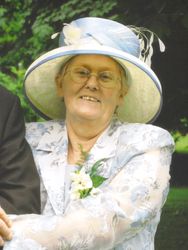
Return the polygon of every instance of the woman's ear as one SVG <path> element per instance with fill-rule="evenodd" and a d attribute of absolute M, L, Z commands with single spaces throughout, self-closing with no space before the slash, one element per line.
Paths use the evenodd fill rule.
<path fill-rule="evenodd" d="M 62 75 L 58 74 L 55 78 L 56 87 L 57 91 L 57 95 L 60 97 L 63 97 L 63 91 L 62 84 L 63 86 L 62 81 Z"/>
<path fill-rule="evenodd" d="M 124 87 L 121 88 L 119 96 L 119 101 L 118 106 L 123 104 L 124 98 L 128 91 L 128 88 L 124 86 Z"/>

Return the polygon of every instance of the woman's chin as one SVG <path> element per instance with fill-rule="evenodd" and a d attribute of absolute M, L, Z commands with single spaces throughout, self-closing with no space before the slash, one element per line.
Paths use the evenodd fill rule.
<path fill-rule="evenodd" d="M 78 118 L 88 120 L 94 121 L 94 120 L 98 121 L 97 120 L 101 119 L 102 114 L 100 113 L 102 112 L 90 111 L 92 110 L 88 111 L 84 110 L 80 110 L 78 114 L 77 115 Z"/>

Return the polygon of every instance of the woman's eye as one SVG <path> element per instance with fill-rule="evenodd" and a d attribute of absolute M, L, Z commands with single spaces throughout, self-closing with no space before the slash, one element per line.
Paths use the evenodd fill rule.
<path fill-rule="evenodd" d="M 113 79 L 113 77 L 110 73 L 106 72 L 102 72 L 100 75 L 100 79 L 103 81 L 112 81 Z"/>
<path fill-rule="evenodd" d="M 88 77 L 89 73 L 87 70 L 79 69 L 80 70 L 76 70 L 76 72 L 77 76 L 82 77 Z"/>

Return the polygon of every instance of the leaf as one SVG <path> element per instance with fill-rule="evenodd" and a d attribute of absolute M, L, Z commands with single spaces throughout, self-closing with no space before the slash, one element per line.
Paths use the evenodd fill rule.
<path fill-rule="evenodd" d="M 92 165 L 90 176 L 91 178 L 97 174 L 97 170 L 99 166 L 100 167 L 102 163 L 105 159 L 104 157 L 103 159 L 101 159 L 94 163 L 93 167 Z"/>
<path fill-rule="evenodd" d="M 104 177 L 97 175 L 95 175 L 91 177 L 93 183 L 93 187 L 97 188 L 98 187 L 108 178 L 104 178 Z"/>
<path fill-rule="evenodd" d="M 79 144 L 80 149 L 81 153 L 81 159 L 84 161 L 86 161 L 88 157 L 88 152 L 84 150 L 82 144 Z"/>
<path fill-rule="evenodd" d="M 82 199 L 88 196 L 90 193 L 92 189 L 93 188 L 90 188 L 88 189 L 81 190 L 79 191 L 80 195 L 81 200 Z"/>

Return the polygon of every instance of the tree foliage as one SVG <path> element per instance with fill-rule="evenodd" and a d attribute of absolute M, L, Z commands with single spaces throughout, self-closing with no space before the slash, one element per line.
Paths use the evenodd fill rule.
<path fill-rule="evenodd" d="M 50 38 L 52 34 L 62 29 L 63 23 L 70 23 L 73 19 L 86 16 L 95 16 L 102 17 L 106 15 L 109 18 L 114 18 L 110 13 L 117 4 L 116 1 L 111 0 L 104 2 L 100 0 L 93 1 L 91 0 L 78 0 L 60 1 L 56 0 L 52 1 L 48 1 L 14 0 L 15 1 L 4 0 L 4 4 L 0 6 L 0 23 L 1 37 L 0 42 L 1 56 L 0 63 L 2 71 L 6 70 L 11 65 L 16 65 L 20 63 L 27 66 L 41 54 L 53 48 L 57 47 L 57 40 L 54 41 Z"/>

